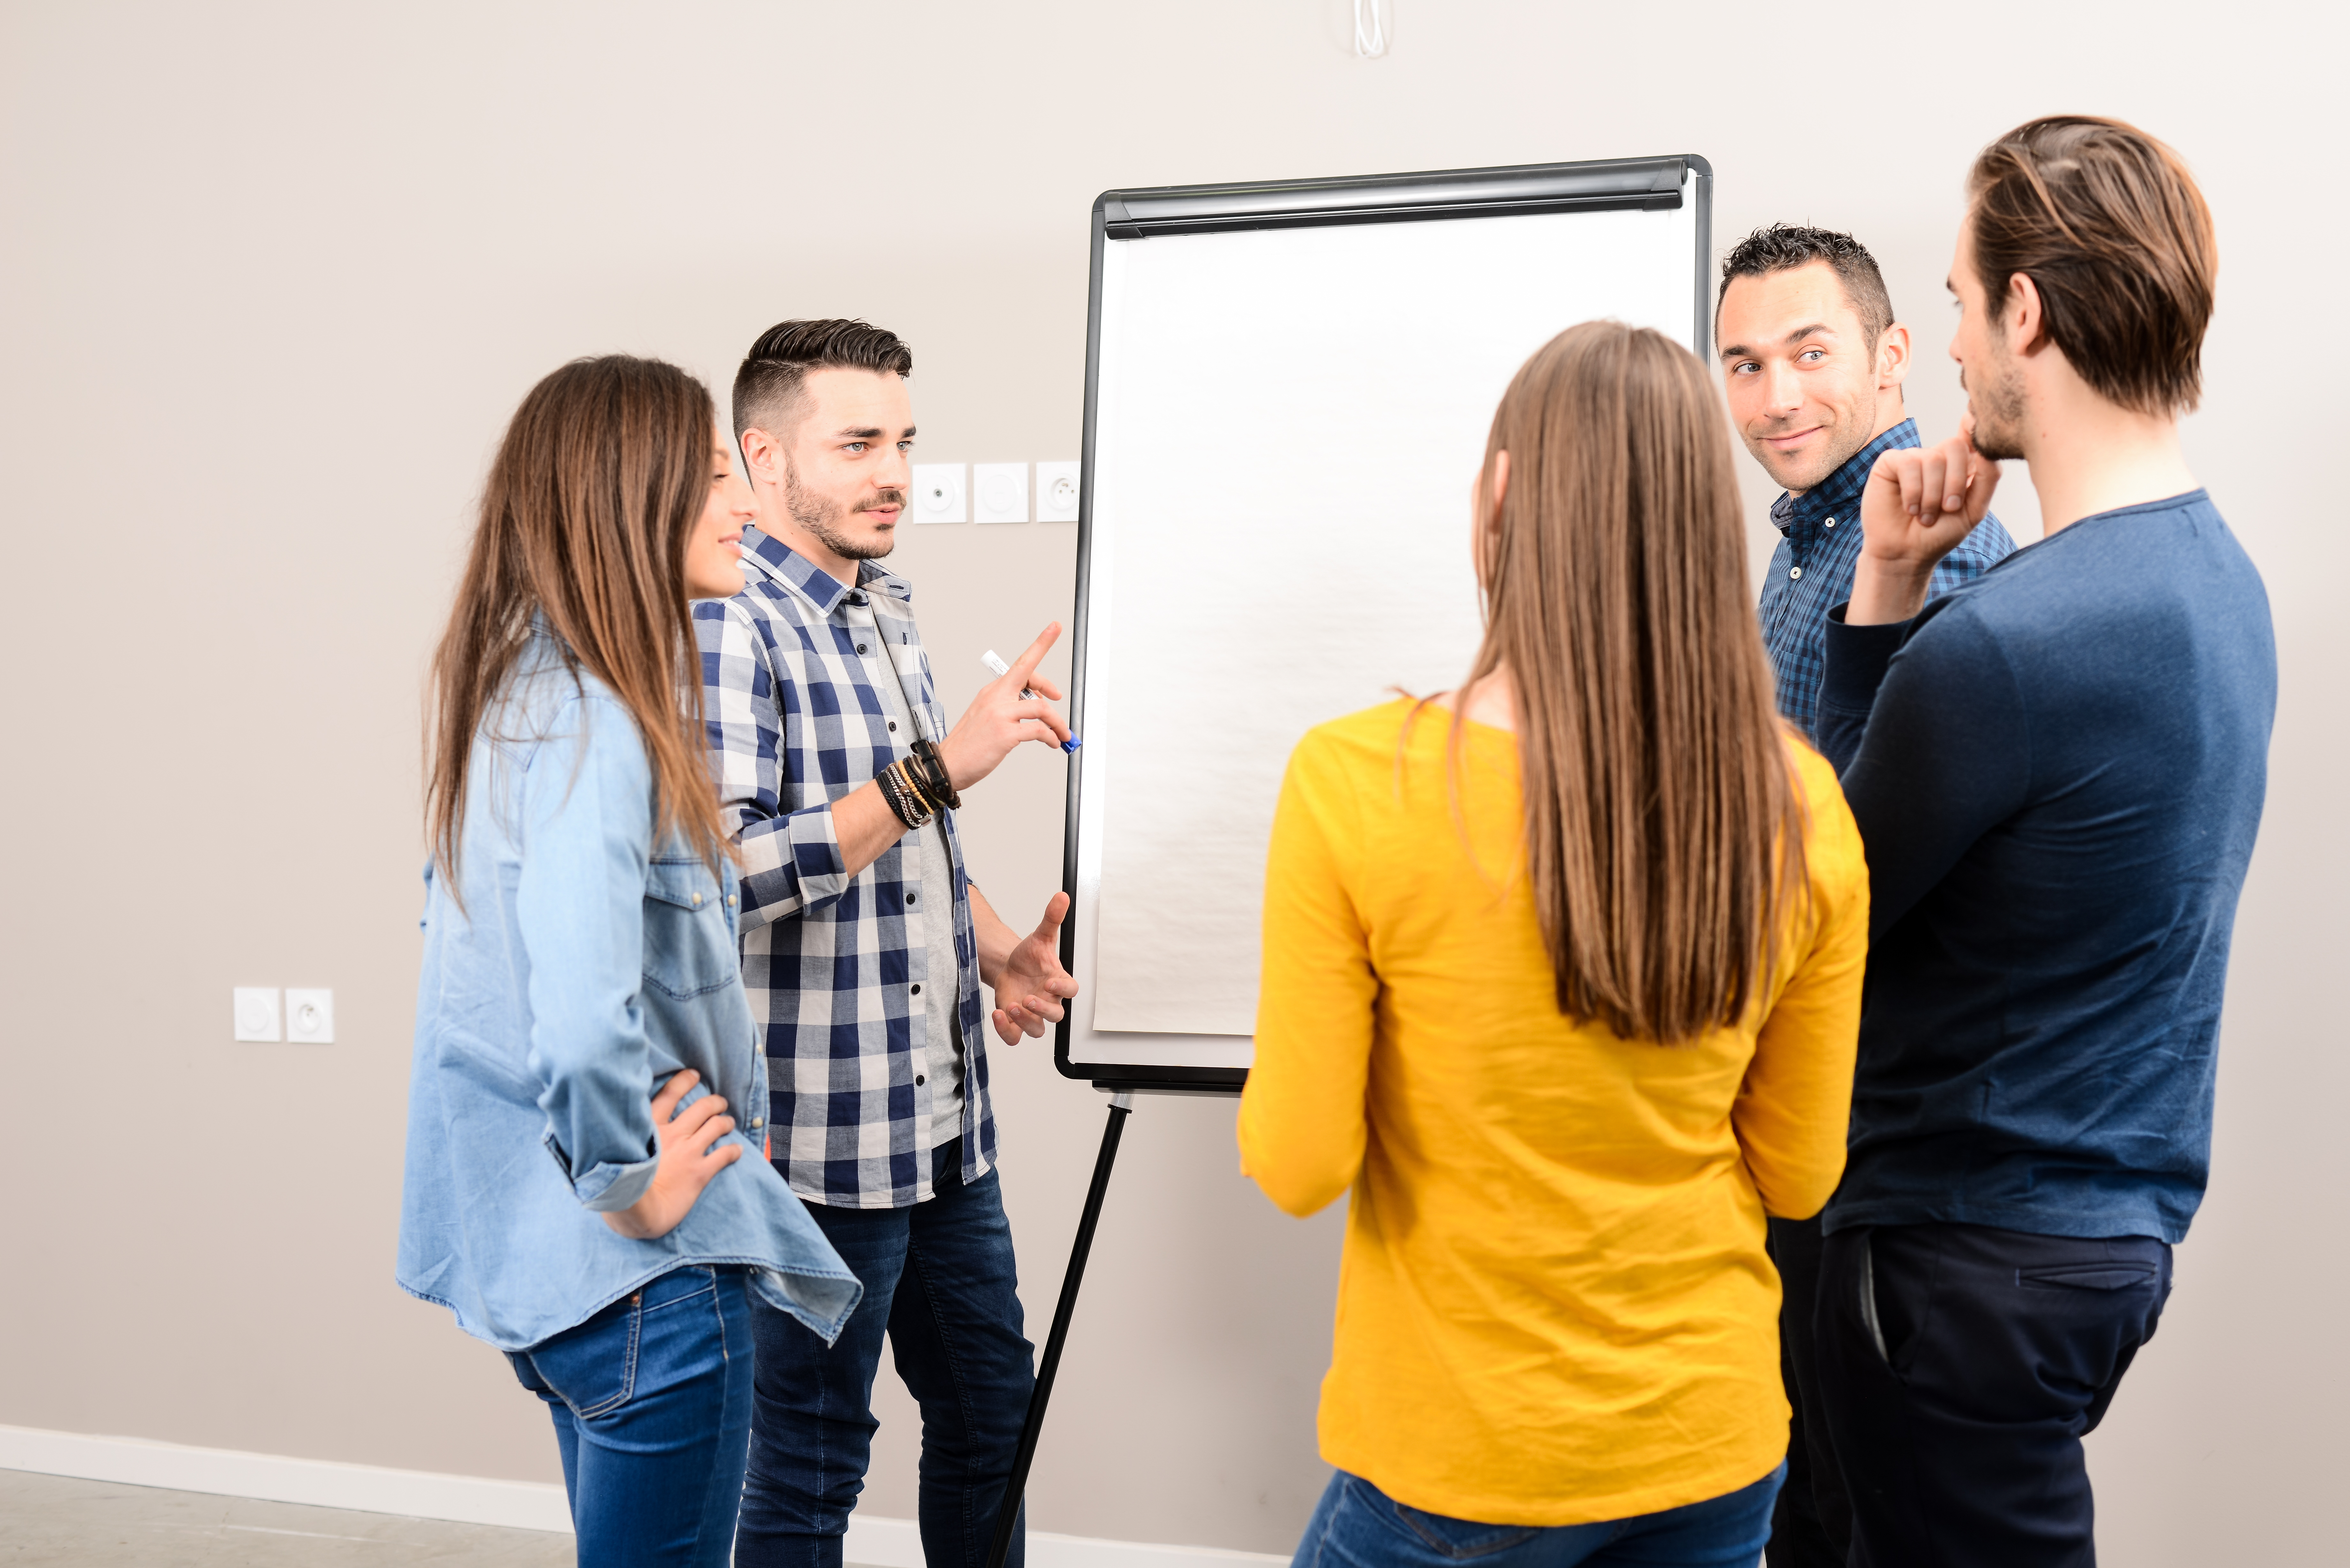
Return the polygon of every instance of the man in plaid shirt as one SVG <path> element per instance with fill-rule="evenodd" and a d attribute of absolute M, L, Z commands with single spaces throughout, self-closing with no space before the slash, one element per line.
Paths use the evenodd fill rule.
<path fill-rule="evenodd" d="M 1828 610 L 1848 599 L 1862 541 L 1857 508 L 1868 476 L 1882 452 L 1919 446 L 1915 422 L 1907 418 L 1901 387 L 1911 363 L 1908 331 L 1896 320 L 1877 265 L 1866 249 L 1848 234 L 1777 223 L 1747 236 L 1725 258 L 1715 332 L 1734 422 L 1750 452 L 1785 492 L 1772 507 L 1771 519 L 1782 535 L 1764 580 L 1760 607 L 1765 640 L 1774 663 L 1779 710 L 1809 738 L 1814 729 L 1825 662 L 1823 625 Z M 1938 597 L 1975 579 L 2015 549 L 1995 515 L 1990 516 L 1935 569 L 1930 597 Z"/>
<path fill-rule="evenodd" d="M 950 806 L 1023 742 L 1069 739 L 1037 664 L 1060 632 L 1055 624 L 948 729 L 911 612 L 911 587 L 877 564 L 890 552 L 911 477 L 910 353 L 896 336 L 858 321 L 783 322 L 754 343 L 733 384 L 733 421 L 760 516 L 743 535 L 743 593 L 694 607 L 705 710 L 723 806 L 742 857 L 742 972 L 770 1060 L 769 1155 L 866 1289 L 858 1308 L 832 1346 L 779 1311 L 755 1311 L 756 1392 L 735 1562 L 835 1568 L 870 1452 L 870 1393 L 885 1337 L 924 1418 L 919 1522 L 931 1568 L 980 1568 L 989 1546 L 1034 1377 L 998 1181 L 979 985 L 995 991 L 992 1026 L 1006 1044 L 1043 1033 L 1077 988 L 1056 957 L 1065 894 L 1024 939 L 1006 927 L 965 874 Z"/>
<path fill-rule="evenodd" d="M 1859 513 L 1862 492 L 1881 452 L 1921 445 L 1900 390 L 1910 364 L 1909 331 L 1898 322 L 1875 259 L 1852 235 L 1776 223 L 1754 232 L 1731 249 L 1723 264 L 1715 333 L 1732 421 L 1752 454 L 1785 490 L 1770 513 L 1781 535 L 1762 587 L 1760 607 L 1763 635 L 1774 666 L 1778 709 L 1808 740 L 1814 733 L 1825 667 L 1825 618 L 1850 597 L 1863 539 Z M 1770 1219 L 1771 1248 L 1783 1283 L 1783 1361 L 1794 1418 L 1785 1478 L 1766 1555 L 1772 1568 L 1804 1568 L 1845 1563 L 1851 1532 L 1850 1507 L 1821 1412 L 1813 1324 L 1823 1243 L 1820 1220 Z M 2015 549 L 1999 519 L 1989 514 L 1933 571 L 1929 597 L 1939 597 L 1978 578 Z"/>

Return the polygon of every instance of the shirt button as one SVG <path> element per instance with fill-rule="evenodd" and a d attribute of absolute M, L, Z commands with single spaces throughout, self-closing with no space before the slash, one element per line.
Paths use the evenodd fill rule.
<path fill-rule="evenodd" d="M 702 893 L 697 892 L 691 895 L 691 903 L 697 908 L 704 901 Z"/>
<path fill-rule="evenodd" d="M 1835 517 L 1831 516 L 1825 519 L 1825 527 L 1832 529 L 1836 524 L 1836 520 Z"/>
<path fill-rule="evenodd" d="M 750 1124 L 753 1130 L 758 1130 L 763 1128 L 764 1125 L 764 1118 L 754 1118 Z"/>
<path fill-rule="evenodd" d="M 921 990 L 921 985 L 918 982 L 911 985 L 910 992 L 913 994 L 919 994 Z"/>
<path fill-rule="evenodd" d="M 925 1075 L 918 1074 L 914 1081 L 917 1086 L 922 1085 L 926 1083 L 926 1079 Z"/>
<path fill-rule="evenodd" d="M 868 645 L 861 643 L 857 645 L 857 651 L 863 654 L 868 652 Z"/>
<path fill-rule="evenodd" d="M 894 721 L 888 722 L 888 731 L 894 732 L 898 727 Z"/>
<path fill-rule="evenodd" d="M 1800 580 L 1803 574 L 1801 566 L 1790 567 L 1789 576 L 1791 580 Z"/>
<path fill-rule="evenodd" d="M 913 905 L 916 901 L 916 894 L 910 892 L 905 897 L 905 901 L 909 906 Z"/>
<path fill-rule="evenodd" d="M 727 906 L 732 908 L 736 906 L 738 901 L 737 896 L 733 895 L 729 895 L 726 899 Z"/>

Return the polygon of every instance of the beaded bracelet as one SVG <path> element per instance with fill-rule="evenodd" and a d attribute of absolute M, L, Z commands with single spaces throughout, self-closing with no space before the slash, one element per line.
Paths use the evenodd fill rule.
<path fill-rule="evenodd" d="M 877 780 L 892 812 L 908 829 L 919 829 L 927 824 L 931 814 L 925 809 L 923 798 L 909 781 L 904 762 L 892 763 L 877 775 Z"/>

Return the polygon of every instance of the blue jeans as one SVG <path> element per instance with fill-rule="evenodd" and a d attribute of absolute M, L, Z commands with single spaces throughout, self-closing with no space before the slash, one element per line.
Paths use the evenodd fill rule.
<path fill-rule="evenodd" d="M 1032 1347 L 1024 1336 L 1012 1241 L 994 1172 L 966 1187 L 960 1181 L 960 1141 L 937 1152 L 932 1199 L 905 1209 L 861 1210 L 809 1204 L 809 1211 L 866 1292 L 838 1340 L 830 1349 L 800 1322 L 753 1300 L 753 1325 L 757 1342 L 755 1418 L 735 1562 L 743 1568 L 840 1568 L 847 1522 L 863 1486 L 875 1429 L 869 1401 L 886 1334 L 898 1372 L 922 1410 L 918 1519 L 928 1568 L 982 1568 L 993 1541 L 1000 1502 L 1034 1386 Z M 1023 1536 L 1015 1534 L 1007 1568 L 1023 1563 Z"/>
<path fill-rule="evenodd" d="M 547 1402 L 556 1426 L 582 1568 L 722 1568 L 729 1562 L 750 1423 L 753 1371 L 749 1292 L 740 1270 L 691 1265 L 664 1275 L 574 1327 L 508 1357 L 524 1385 Z"/>
<path fill-rule="evenodd" d="M 1785 1472 L 1784 1465 L 1743 1489 L 1701 1502 L 1625 1520 L 1556 1527 L 1492 1525 L 1430 1513 L 1396 1501 L 1369 1482 L 1342 1471 L 1334 1475 L 1305 1530 L 1291 1568 L 1457 1568 L 1472 1562 L 1479 1568 L 1610 1568 L 1638 1563 L 1643 1568 L 1754 1568 L 1769 1535 L 1773 1509 Z"/>

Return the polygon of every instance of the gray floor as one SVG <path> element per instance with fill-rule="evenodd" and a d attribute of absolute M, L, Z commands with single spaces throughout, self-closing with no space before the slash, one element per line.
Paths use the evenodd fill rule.
<path fill-rule="evenodd" d="M 403 1518 L 0 1470 L 0 1568 L 30 1568 L 34 1564 L 97 1568 L 325 1568 L 345 1564 L 379 1568 L 427 1563 L 463 1563 L 488 1568 L 567 1568 L 575 1562 L 569 1535 Z"/>

